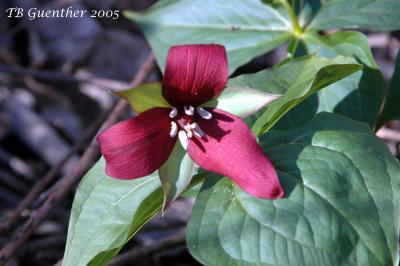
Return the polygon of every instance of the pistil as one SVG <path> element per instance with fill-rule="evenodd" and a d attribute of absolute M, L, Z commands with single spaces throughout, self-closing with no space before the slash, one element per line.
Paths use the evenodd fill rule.
<path fill-rule="evenodd" d="M 170 118 L 174 119 L 175 117 L 178 121 L 171 121 L 171 125 L 170 136 L 174 138 L 174 137 L 178 136 L 178 138 L 183 148 L 186 150 L 188 146 L 188 140 L 194 137 L 192 136 L 194 135 L 199 138 L 204 138 L 205 134 L 197 123 L 192 121 L 195 119 L 191 117 L 196 113 L 202 118 L 208 120 L 212 118 L 212 114 L 206 110 L 200 107 L 195 108 L 189 105 L 187 106 L 183 106 L 183 110 L 185 114 L 182 118 L 179 115 L 179 109 L 175 107 L 172 108 L 169 114 Z"/>
<path fill-rule="evenodd" d="M 187 123 L 189 124 L 186 124 L 184 127 L 184 131 L 185 129 L 188 138 L 192 138 L 193 136 L 192 129 L 193 129 L 191 124 Z"/>
<path fill-rule="evenodd" d="M 202 138 L 206 135 L 204 133 L 198 125 L 197 123 L 193 123 L 192 125 L 194 125 L 193 129 L 193 133 L 198 137 Z"/>

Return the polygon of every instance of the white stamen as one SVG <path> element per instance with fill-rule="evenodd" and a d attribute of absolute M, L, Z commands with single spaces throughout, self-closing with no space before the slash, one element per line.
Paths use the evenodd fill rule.
<path fill-rule="evenodd" d="M 186 149 L 187 151 L 188 145 L 188 137 L 185 131 L 184 130 L 180 130 L 178 133 L 178 137 L 181 144 L 185 151 Z"/>
<path fill-rule="evenodd" d="M 175 118 L 177 116 L 178 112 L 178 111 L 176 107 L 172 107 L 172 109 L 169 114 L 170 119 L 171 118 Z"/>
<path fill-rule="evenodd" d="M 212 114 L 203 108 L 201 107 L 196 107 L 196 111 L 198 115 L 204 119 L 209 120 L 212 118 Z"/>
<path fill-rule="evenodd" d="M 194 134 L 198 137 L 202 138 L 206 135 L 204 133 L 198 125 L 197 123 L 193 123 L 192 126 L 194 126 L 193 130 Z"/>
<path fill-rule="evenodd" d="M 194 107 L 189 105 L 190 106 L 184 106 L 184 111 L 186 115 L 193 116 L 195 111 Z"/>
<path fill-rule="evenodd" d="M 173 121 L 171 121 L 171 124 L 170 137 L 176 137 L 176 136 L 178 132 L 178 130 L 177 123 Z"/>

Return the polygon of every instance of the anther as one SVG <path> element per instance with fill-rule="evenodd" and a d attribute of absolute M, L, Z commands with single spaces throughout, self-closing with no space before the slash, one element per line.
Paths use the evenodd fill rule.
<path fill-rule="evenodd" d="M 193 130 L 194 134 L 198 137 L 202 138 L 206 135 L 204 133 L 198 125 L 197 123 L 194 123 L 190 126 L 193 126 Z"/>
<path fill-rule="evenodd" d="M 204 119 L 209 120 L 212 118 L 212 114 L 203 108 L 201 107 L 196 107 L 196 111 L 198 115 Z"/>
<path fill-rule="evenodd" d="M 186 115 L 193 116 L 195 111 L 194 107 L 189 105 L 188 106 L 184 106 L 184 111 Z"/>
<path fill-rule="evenodd" d="M 184 130 L 180 130 L 178 133 L 178 137 L 181 144 L 184 150 L 187 150 L 188 146 L 188 137 L 185 131 Z"/>
<path fill-rule="evenodd" d="M 172 109 L 169 114 L 170 119 L 171 118 L 175 118 L 177 116 L 178 112 L 178 111 L 176 107 L 172 107 Z"/>
<path fill-rule="evenodd" d="M 184 126 L 184 131 L 185 129 L 188 138 L 192 138 L 194 133 L 197 137 L 203 138 L 205 135 L 204 133 L 196 122 L 190 124 L 189 123 Z"/>
<path fill-rule="evenodd" d="M 178 132 L 178 130 L 177 123 L 173 121 L 171 121 L 171 124 L 170 137 L 176 137 L 176 136 Z"/>

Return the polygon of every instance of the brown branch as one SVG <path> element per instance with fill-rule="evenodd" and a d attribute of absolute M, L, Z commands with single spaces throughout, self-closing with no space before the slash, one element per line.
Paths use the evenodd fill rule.
<path fill-rule="evenodd" d="M 116 266 L 128 264 L 132 264 L 133 261 L 146 256 L 164 251 L 165 250 L 184 244 L 186 240 L 185 232 L 186 231 L 182 230 L 175 235 L 161 239 L 160 241 L 150 246 L 142 247 L 128 251 L 114 258 L 107 266 Z M 62 266 L 62 259 L 54 264 L 54 266 Z"/>
<path fill-rule="evenodd" d="M 88 82 L 89 81 L 85 80 L 78 79 L 72 76 L 61 73 L 49 71 L 41 70 L 36 70 L 19 67 L 13 66 L 0 66 L 0 73 L 2 72 L 15 75 L 24 75 L 31 76 L 36 78 L 40 78 L 52 81 L 60 81 L 65 82 L 76 83 L 84 81 L 84 82 Z"/>
<path fill-rule="evenodd" d="M 100 154 L 98 144 L 94 138 L 73 169 L 59 180 L 51 189 L 51 193 L 41 206 L 35 211 L 31 215 L 24 225 L 19 228 L 14 236 L 0 251 L 0 265 L 4 265 L 20 246 L 25 242 L 47 215 L 61 199 L 69 193 L 79 181 L 81 177 L 95 161 Z M 100 131 L 105 129 L 116 123 L 128 105 L 124 100 L 120 100 L 115 106 L 105 122 L 101 126 Z M 150 73 L 154 67 L 154 55 L 151 54 L 136 75 L 131 85 L 136 86 L 143 82 Z"/>
<path fill-rule="evenodd" d="M 172 236 L 163 238 L 158 242 L 151 245 L 131 250 L 118 256 L 111 261 L 108 265 L 109 266 L 132 265 L 137 260 L 146 256 L 164 251 L 164 250 L 181 245 L 185 243 L 185 232 L 184 230 Z"/>
<path fill-rule="evenodd" d="M 43 79 L 48 81 L 68 83 L 88 83 L 93 84 L 103 89 L 114 90 L 120 90 L 128 88 L 131 84 L 130 83 L 117 80 L 110 79 L 98 77 L 88 72 L 82 71 L 77 72 L 74 76 L 67 74 L 50 71 L 42 70 L 36 70 L 28 68 L 19 67 L 11 66 L 0 66 L 0 73 L 6 73 L 10 75 L 22 76 L 35 77 L 33 78 Z"/>
<path fill-rule="evenodd" d="M 54 167 L 50 169 L 44 177 L 35 184 L 29 192 L 19 203 L 13 210 L 14 211 L 9 212 L 0 224 L 0 234 L 9 231 L 12 224 L 16 222 L 20 218 L 23 211 L 30 207 L 35 200 L 44 190 L 47 186 L 53 182 L 57 175 L 68 160 L 84 146 L 88 139 L 92 137 L 97 131 L 106 118 L 106 114 L 101 114 L 84 132 L 78 141 L 74 145 L 61 161 L 58 162 Z"/>

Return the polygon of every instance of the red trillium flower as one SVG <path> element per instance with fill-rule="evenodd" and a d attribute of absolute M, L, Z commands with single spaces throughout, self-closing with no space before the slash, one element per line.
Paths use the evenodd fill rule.
<path fill-rule="evenodd" d="M 245 191 L 253 196 L 270 199 L 281 198 L 284 194 L 273 165 L 264 155 L 249 127 L 237 116 L 222 110 L 214 108 L 207 108 L 203 104 L 219 96 L 224 89 L 228 79 L 228 68 L 225 48 L 220 45 L 210 45 L 187 45 L 175 46 L 170 49 L 167 58 L 165 71 L 162 83 L 162 95 L 171 106 L 171 108 L 157 107 L 147 110 L 135 117 L 118 123 L 100 134 L 97 139 L 100 144 L 101 151 L 106 161 L 106 174 L 112 177 L 122 179 L 131 179 L 143 177 L 150 174 L 161 167 L 167 160 L 178 140 L 196 164 L 205 169 L 228 177 Z"/>

